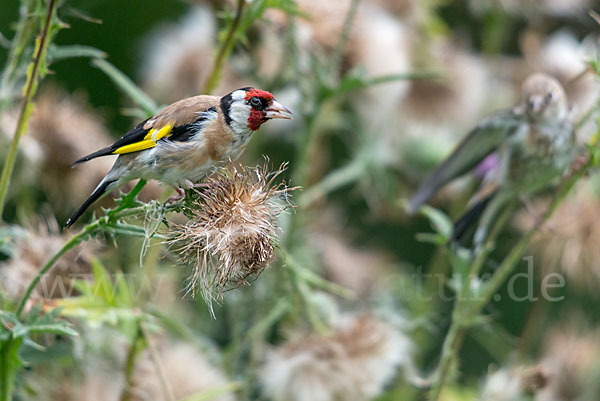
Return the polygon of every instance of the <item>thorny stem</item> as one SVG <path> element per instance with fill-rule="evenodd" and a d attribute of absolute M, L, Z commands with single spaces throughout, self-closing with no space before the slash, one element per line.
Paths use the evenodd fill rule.
<path fill-rule="evenodd" d="M 466 328 L 465 327 L 461 327 L 453 323 L 457 320 L 453 313 L 452 323 L 443 344 L 439 365 L 442 368 L 437 370 L 434 384 L 430 393 L 430 400 L 437 400 L 445 383 L 452 364 L 462 344 Z"/>
<path fill-rule="evenodd" d="M 566 197 L 576 182 L 594 165 L 594 161 L 590 159 L 585 166 L 574 172 L 564 180 L 555 198 L 542 216 L 536 223 L 519 241 L 505 258 L 490 279 L 484 283 L 480 292 L 476 298 L 470 294 L 471 288 L 467 285 L 463 285 L 455 303 L 451 324 L 443 346 L 442 354 L 434 379 L 434 383 L 428 398 L 432 401 L 437 401 L 446 382 L 448 373 L 453 361 L 457 359 L 461 343 L 461 339 L 468 327 L 472 325 L 474 320 L 511 273 L 526 250 L 533 236 L 539 229 L 548 220 L 559 205 Z"/>
<path fill-rule="evenodd" d="M 43 276 L 51 269 L 61 256 L 85 240 L 95 232 L 109 227 L 117 221 L 122 218 L 134 215 L 140 215 L 145 212 L 145 207 L 141 206 L 127 209 L 144 185 L 146 181 L 140 180 L 137 184 L 124 199 L 121 205 L 115 209 L 108 212 L 107 215 L 101 217 L 84 227 L 81 231 L 72 237 L 50 258 L 33 279 L 27 288 L 19 304 L 16 315 L 20 318 L 31 295 Z M 170 207 L 177 207 L 175 205 Z"/>
<path fill-rule="evenodd" d="M 217 54 L 213 68 L 205 86 L 204 91 L 205 94 L 211 94 L 217 86 L 220 80 L 222 68 L 225 61 L 233 49 L 234 41 L 238 27 L 241 21 L 246 0 L 238 0 L 237 2 L 236 13 L 234 18 L 230 25 L 225 39 L 222 43 Z"/>
<path fill-rule="evenodd" d="M 0 218 L 2 217 L 7 193 L 17 155 L 19 141 L 26 131 L 29 119 L 33 106 L 32 99 L 36 91 L 42 64 L 45 60 L 50 37 L 50 27 L 56 10 L 57 4 L 57 0 L 49 0 L 46 13 L 45 20 L 40 37 L 36 41 L 36 48 L 33 62 L 29 67 L 27 79 L 24 89 L 24 96 L 19 113 L 17 126 L 5 161 L 0 179 Z"/>
<path fill-rule="evenodd" d="M 451 321 L 451 325 L 444 341 L 441 356 L 434 377 L 434 384 L 429 395 L 431 400 L 437 400 L 446 381 L 451 368 L 461 347 L 467 327 L 463 324 L 465 317 L 461 315 L 463 311 L 459 303 L 470 298 L 469 285 L 471 279 L 477 279 L 491 249 L 491 245 L 508 220 L 513 210 L 512 205 L 508 205 L 501 214 L 490 232 L 486 241 L 473 261 L 470 268 L 466 281 L 463 283 L 455 304 Z"/>

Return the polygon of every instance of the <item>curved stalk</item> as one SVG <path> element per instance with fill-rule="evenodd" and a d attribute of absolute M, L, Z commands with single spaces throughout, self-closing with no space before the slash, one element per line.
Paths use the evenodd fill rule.
<path fill-rule="evenodd" d="M 46 57 L 48 45 L 50 41 L 50 29 L 57 5 L 57 0 L 49 0 L 44 23 L 40 36 L 36 41 L 36 48 L 33 63 L 29 66 L 27 80 L 24 89 L 24 98 L 20 108 L 17 126 L 4 165 L 0 179 L 0 219 L 3 214 L 6 196 L 16 159 L 18 149 L 19 141 L 26 131 L 28 125 L 28 121 L 33 107 L 32 99 L 37 89 L 37 85 L 41 70 L 41 66 Z"/>
<path fill-rule="evenodd" d="M 16 314 L 20 318 L 32 293 L 39 283 L 42 277 L 51 269 L 61 256 L 82 242 L 96 231 L 110 226 L 111 223 L 122 218 L 134 215 L 139 215 L 145 212 L 145 206 L 128 208 L 145 184 L 145 180 L 140 180 L 130 192 L 123 200 L 120 206 L 113 210 L 109 211 L 106 215 L 99 218 L 86 226 L 78 233 L 69 239 L 44 265 L 28 286 L 19 304 Z M 176 208 L 176 205 L 171 206 Z"/>

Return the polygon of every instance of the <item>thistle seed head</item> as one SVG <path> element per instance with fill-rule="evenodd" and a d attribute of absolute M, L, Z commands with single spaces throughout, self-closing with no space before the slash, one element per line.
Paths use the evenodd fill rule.
<path fill-rule="evenodd" d="M 277 221 L 279 214 L 290 206 L 287 197 L 289 191 L 296 188 L 288 188 L 283 181 L 278 183 L 274 182 L 286 168 L 286 164 L 282 164 L 277 171 L 269 173 L 265 165 L 252 168 L 238 168 L 231 166 L 221 170 L 206 180 L 203 188 L 198 191 L 198 197 L 184 208 L 184 213 L 190 218 L 186 224 L 173 226 L 170 243 L 179 255 L 180 261 L 193 267 L 189 290 L 195 293 L 198 288 L 210 307 L 213 300 L 222 298 L 223 291 L 246 285 L 263 271 L 273 256 L 277 233 L 279 229 Z"/>

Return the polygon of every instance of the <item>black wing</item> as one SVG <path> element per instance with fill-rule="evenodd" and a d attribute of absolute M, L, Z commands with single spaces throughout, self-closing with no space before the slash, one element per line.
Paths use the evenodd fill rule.
<path fill-rule="evenodd" d="M 74 162 L 73 166 L 83 163 L 95 158 L 103 156 L 111 155 L 117 149 L 123 146 L 137 142 L 143 140 L 146 135 L 151 129 L 144 129 L 144 126 L 149 119 L 146 119 L 138 124 L 128 132 L 115 142 L 111 145 L 81 158 Z"/>
<path fill-rule="evenodd" d="M 95 158 L 103 156 L 112 155 L 118 148 L 143 141 L 147 134 L 153 128 L 145 129 L 144 126 L 152 117 L 143 121 L 138 124 L 126 134 L 111 145 L 88 155 L 76 161 L 73 166 L 83 163 Z M 199 113 L 198 117 L 194 122 L 173 127 L 166 137 L 159 139 L 163 140 L 167 139 L 173 141 L 177 141 L 184 142 L 190 140 L 199 130 L 203 122 L 213 117 L 217 110 L 215 107 L 211 107 L 203 112 Z"/>

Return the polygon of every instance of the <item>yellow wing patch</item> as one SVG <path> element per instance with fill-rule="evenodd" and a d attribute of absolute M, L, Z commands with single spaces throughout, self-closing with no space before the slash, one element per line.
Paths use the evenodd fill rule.
<path fill-rule="evenodd" d="M 151 129 L 145 136 L 143 140 L 117 148 L 113 153 L 116 154 L 123 154 L 135 152 L 151 148 L 155 146 L 157 141 L 164 137 L 169 135 L 172 129 L 172 125 L 168 124 L 170 125 L 166 125 L 159 130 L 155 129 Z"/>

